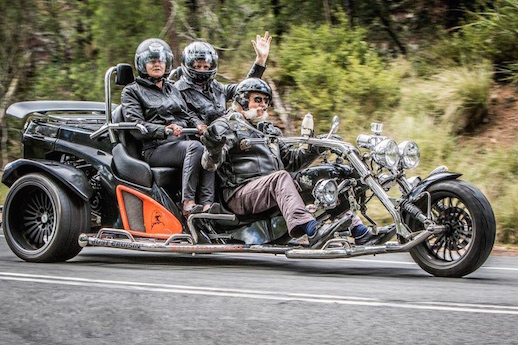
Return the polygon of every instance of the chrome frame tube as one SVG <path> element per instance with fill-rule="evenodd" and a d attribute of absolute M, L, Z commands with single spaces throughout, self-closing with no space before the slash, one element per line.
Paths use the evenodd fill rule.
<path fill-rule="evenodd" d="M 106 70 L 104 84 L 105 82 L 105 104 L 106 124 L 112 124 L 111 113 L 111 77 L 118 67 L 112 67 Z M 111 143 L 116 143 L 117 141 L 114 130 L 108 126 L 109 135 Z"/>
<path fill-rule="evenodd" d="M 84 234 L 80 235 L 78 240 L 80 247 L 95 246 L 153 252 L 172 252 L 193 254 L 200 253 L 234 252 L 265 254 L 284 254 L 287 258 L 298 259 L 325 259 L 346 258 L 365 255 L 380 254 L 394 252 L 406 252 L 428 239 L 431 235 L 444 231 L 444 226 L 439 226 L 431 225 L 426 230 L 421 232 L 412 240 L 404 244 L 399 244 L 390 242 L 383 245 L 373 246 L 355 246 L 347 245 L 346 248 L 326 248 L 327 243 L 323 247 L 327 249 L 308 249 L 301 247 L 292 247 L 268 245 L 224 244 L 195 244 L 191 236 L 184 234 L 175 234 L 165 241 L 148 239 L 144 240 L 136 240 L 127 230 L 106 228 L 101 229 L 97 235 L 91 236 Z M 102 235 L 109 235 L 111 234 L 125 236 L 125 239 L 102 238 Z M 184 243 L 173 242 L 183 239 Z M 328 243 L 337 241 L 332 239 Z"/>
<path fill-rule="evenodd" d="M 193 243 L 193 239 L 190 235 L 184 234 L 175 234 L 170 236 L 166 241 L 149 239 L 139 240 L 134 238 L 130 233 L 123 229 L 103 228 L 94 236 L 82 233 L 78 239 L 79 245 L 83 248 L 89 246 L 106 247 L 111 248 L 126 249 L 138 251 L 155 252 L 182 253 L 195 254 L 225 252 L 246 252 L 266 254 L 284 254 L 288 248 L 284 247 L 263 245 L 229 244 L 199 244 Z M 103 235 L 108 236 L 111 234 L 126 237 L 122 239 L 102 238 Z M 182 241 L 185 243 L 179 243 L 174 241 Z"/>
<path fill-rule="evenodd" d="M 198 234 L 193 222 L 196 219 L 204 219 L 219 220 L 234 221 L 237 217 L 233 214 L 222 214 L 200 213 L 195 213 L 197 214 L 192 214 L 188 217 L 187 222 L 188 228 L 190 232 L 193 239 L 194 244 L 198 244 Z"/>

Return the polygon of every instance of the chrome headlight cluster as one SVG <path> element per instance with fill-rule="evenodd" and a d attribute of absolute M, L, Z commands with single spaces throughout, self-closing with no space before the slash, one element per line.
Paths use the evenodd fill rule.
<path fill-rule="evenodd" d="M 391 169 L 395 167 L 400 163 L 404 169 L 413 169 L 418 165 L 420 158 L 420 152 L 416 143 L 412 141 L 405 141 L 398 145 L 394 140 L 382 136 L 374 135 L 360 135 L 357 139 L 358 147 L 370 149 L 372 152 L 372 157 L 377 164 L 383 167 Z"/>
<path fill-rule="evenodd" d="M 397 144 L 394 140 L 388 139 L 384 139 L 384 140 L 375 145 L 372 151 L 373 153 L 373 157 L 376 163 L 384 167 L 391 168 L 395 167 L 399 160 L 399 149 Z"/>
<path fill-rule="evenodd" d="M 331 179 L 322 179 L 317 182 L 314 188 L 312 193 L 315 199 L 317 205 L 321 205 L 325 208 L 331 208 L 335 207 L 338 197 L 338 187 L 336 181 Z"/>
<path fill-rule="evenodd" d="M 420 160 L 420 152 L 418 147 L 416 143 L 412 141 L 405 141 L 401 143 L 400 142 L 399 146 L 399 154 L 401 158 L 401 162 L 404 169 L 411 169 L 415 168 L 418 164 Z"/>

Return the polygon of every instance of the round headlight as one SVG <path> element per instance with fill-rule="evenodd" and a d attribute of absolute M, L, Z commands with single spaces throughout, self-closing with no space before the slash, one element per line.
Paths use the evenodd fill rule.
<path fill-rule="evenodd" d="M 385 139 L 376 145 L 373 150 L 373 157 L 376 163 L 384 167 L 390 168 L 394 167 L 398 163 L 399 157 L 399 149 L 396 142 L 390 139 Z"/>
<path fill-rule="evenodd" d="M 313 190 L 313 195 L 318 203 L 323 204 L 324 207 L 335 207 L 338 195 L 338 187 L 335 181 L 330 179 L 328 180 L 319 180 L 316 184 Z"/>
<path fill-rule="evenodd" d="M 405 141 L 401 143 L 400 142 L 399 146 L 399 152 L 401 159 L 402 165 L 404 169 L 411 169 L 415 168 L 418 164 L 420 160 L 420 152 L 418 147 L 416 143 L 412 141 Z"/>

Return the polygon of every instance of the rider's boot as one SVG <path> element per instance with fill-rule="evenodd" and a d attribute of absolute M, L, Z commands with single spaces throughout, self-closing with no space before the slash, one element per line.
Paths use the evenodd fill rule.
<path fill-rule="evenodd" d="M 387 241 L 395 235 L 396 229 L 394 223 L 393 225 L 378 228 L 377 234 L 374 234 L 371 227 L 368 227 L 368 229 L 365 233 L 360 236 L 355 238 L 355 245 L 375 245 L 383 243 Z"/>
<path fill-rule="evenodd" d="M 335 232 L 341 229 L 346 229 L 351 223 L 351 217 L 343 217 L 340 221 L 329 223 L 324 223 L 320 225 L 312 236 L 308 236 L 309 244 L 311 248 L 320 248 L 328 240 L 332 237 Z"/>

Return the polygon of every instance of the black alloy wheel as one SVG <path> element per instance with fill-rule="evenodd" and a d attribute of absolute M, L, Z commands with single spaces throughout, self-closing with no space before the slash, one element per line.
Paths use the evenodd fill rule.
<path fill-rule="evenodd" d="M 77 255 L 81 250 L 78 241 L 79 233 L 88 232 L 90 221 L 90 211 L 89 204 L 67 189 L 60 183 L 42 173 L 33 173 L 20 177 L 11 187 L 4 203 L 3 218 L 3 229 L 6 240 L 12 251 L 23 260 L 34 262 L 48 262 L 65 261 Z"/>

